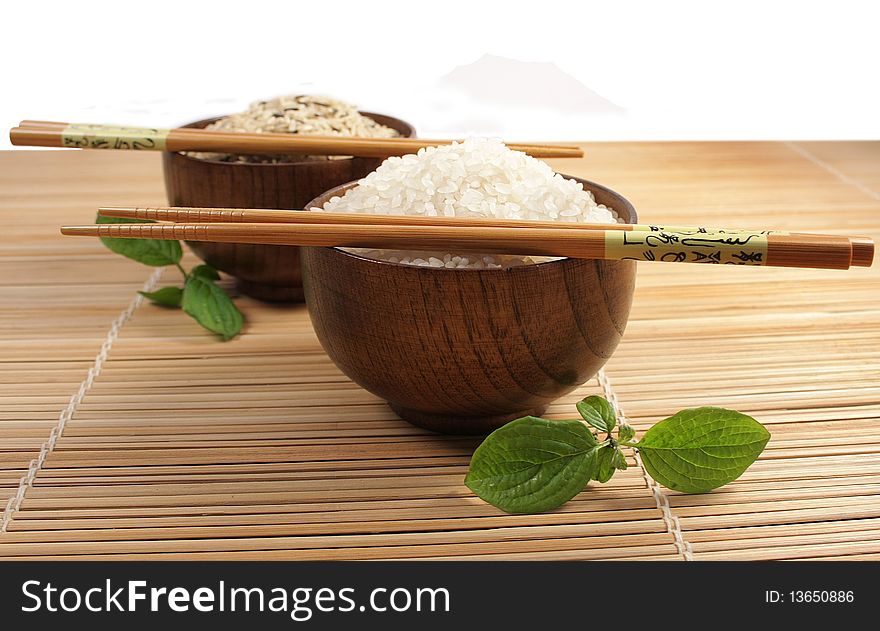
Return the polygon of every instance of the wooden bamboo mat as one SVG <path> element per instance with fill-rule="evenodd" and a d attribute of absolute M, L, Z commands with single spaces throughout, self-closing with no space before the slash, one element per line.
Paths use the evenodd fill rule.
<path fill-rule="evenodd" d="M 847 272 L 641 264 L 630 328 L 604 375 L 551 406 L 553 417 L 571 417 L 575 401 L 589 393 L 614 393 L 638 430 L 683 408 L 707 404 L 734 407 L 766 423 L 774 435 L 761 459 L 739 481 L 710 494 L 686 496 L 652 486 L 637 462 L 606 485 L 593 485 L 556 512 L 531 516 L 508 516 L 474 498 L 462 483 L 475 439 L 432 435 L 398 420 L 383 403 L 348 381 L 322 353 L 303 307 L 284 309 L 238 299 L 248 319 L 246 334 L 229 343 L 217 342 L 186 317 L 136 300 L 137 288 L 177 281 L 174 269 L 157 278 L 151 270 L 106 252 L 96 241 L 58 237 L 60 223 L 88 223 L 98 205 L 164 202 L 158 155 L 87 152 L 9 152 L 0 154 L 0 207 L 6 228 L 0 256 L 0 503 L 4 506 L 0 558 L 183 559 L 880 559 L 880 267 Z M 642 220 L 864 234 L 880 239 L 880 143 L 601 143 L 588 145 L 586 159 L 553 163 L 561 171 L 605 183 L 634 201 Z"/>

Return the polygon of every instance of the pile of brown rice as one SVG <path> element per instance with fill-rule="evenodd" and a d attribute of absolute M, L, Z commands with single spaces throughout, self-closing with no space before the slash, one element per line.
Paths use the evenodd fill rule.
<path fill-rule="evenodd" d="M 285 133 L 309 135 L 350 136 L 385 138 L 399 137 L 399 132 L 359 113 L 355 105 L 322 96 L 296 95 L 276 98 L 252 103 L 246 111 L 221 118 L 207 126 L 208 130 L 231 132 L 272 133 Z M 340 159 L 345 156 L 311 156 L 295 155 L 285 156 L 243 155 L 191 152 L 186 154 L 201 159 L 229 162 L 260 163 L 277 163 L 308 160 Z"/>

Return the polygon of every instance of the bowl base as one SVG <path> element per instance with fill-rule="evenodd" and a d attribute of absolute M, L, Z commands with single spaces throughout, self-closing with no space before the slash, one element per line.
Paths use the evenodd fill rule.
<path fill-rule="evenodd" d="M 394 404 L 389 403 L 389 407 L 400 417 L 413 425 L 439 433 L 454 434 L 485 435 L 511 421 L 526 416 L 541 416 L 548 406 L 493 416 L 459 416 L 452 414 L 432 413 L 400 407 Z"/>
<path fill-rule="evenodd" d="M 240 293 L 264 302 L 283 303 L 299 303 L 304 302 L 304 293 L 302 287 L 266 284 L 262 283 L 258 283 L 239 278 L 236 278 L 236 287 Z"/>

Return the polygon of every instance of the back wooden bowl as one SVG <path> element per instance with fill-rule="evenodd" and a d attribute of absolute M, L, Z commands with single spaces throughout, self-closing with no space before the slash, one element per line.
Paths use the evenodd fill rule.
<path fill-rule="evenodd" d="M 303 209 L 314 198 L 330 188 L 365 176 L 379 166 L 381 159 L 355 158 L 271 164 L 230 163 L 201 159 L 174 152 L 164 152 L 163 159 L 166 192 L 170 204 L 174 206 L 287 209 Z M 189 247 L 207 263 L 235 277 L 240 291 L 255 298 L 275 302 L 295 302 L 303 300 L 299 247 L 290 246 L 188 242 Z M 366 116 L 397 130 L 403 137 L 415 137 L 415 130 L 408 122 L 383 115 L 361 112 Z M 203 128 L 216 118 L 193 123 L 185 127 Z"/>
<path fill-rule="evenodd" d="M 484 434 L 520 416 L 543 413 L 549 403 L 593 377 L 615 351 L 626 326 L 634 288 L 635 261 L 595 261 L 568 259 L 505 269 L 486 270 L 430 268 L 376 261 L 333 248 L 303 248 L 304 289 L 311 319 L 323 347 L 339 368 L 360 386 L 386 400 L 397 414 L 414 425 L 443 433 Z M 598 201 L 614 209 L 628 224 L 637 222 L 636 211 L 626 199 L 603 186 L 579 179 Z M 317 207 L 357 183 L 353 182 L 324 193 L 308 205 Z"/>

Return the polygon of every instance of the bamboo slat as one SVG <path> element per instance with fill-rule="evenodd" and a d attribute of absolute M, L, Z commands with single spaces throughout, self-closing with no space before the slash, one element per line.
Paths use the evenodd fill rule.
<path fill-rule="evenodd" d="M 774 435 L 761 459 L 738 481 L 707 495 L 685 495 L 665 490 L 659 505 L 635 460 L 607 485 L 592 485 L 567 505 L 544 515 L 506 515 L 474 498 L 462 483 L 475 439 L 433 435 L 400 422 L 380 400 L 352 384 L 324 355 L 303 307 L 280 309 L 237 298 L 248 319 L 245 335 L 227 344 L 216 341 L 182 314 L 141 303 L 120 319 L 152 271 L 106 252 L 95 242 L 60 238 L 58 225 L 91 222 L 98 205 L 164 204 L 157 155 L 130 153 L 123 159 L 99 152 L 10 152 L 0 155 L 0 209 L 9 228 L 0 250 L 0 497 L 4 531 L 0 532 L 0 559 L 641 559 L 880 559 L 880 295 L 876 268 L 838 272 L 755 268 L 733 270 L 686 266 L 640 266 L 632 315 L 623 343 L 605 368 L 630 422 L 640 430 L 686 406 L 731 406 L 762 420 Z M 737 225 L 880 237 L 880 143 L 612 143 L 592 145 L 585 159 L 552 163 L 563 172 L 601 182 L 631 198 L 645 223 L 656 217 L 683 225 Z M 548 416 L 569 418 L 578 398 L 603 391 L 595 379 L 551 405 Z M 108 338 L 111 347 L 92 383 L 84 381 Z M 54 445 L 48 442 L 65 409 L 69 417 Z M 175 270 L 166 271 L 158 284 L 178 283 Z"/>

